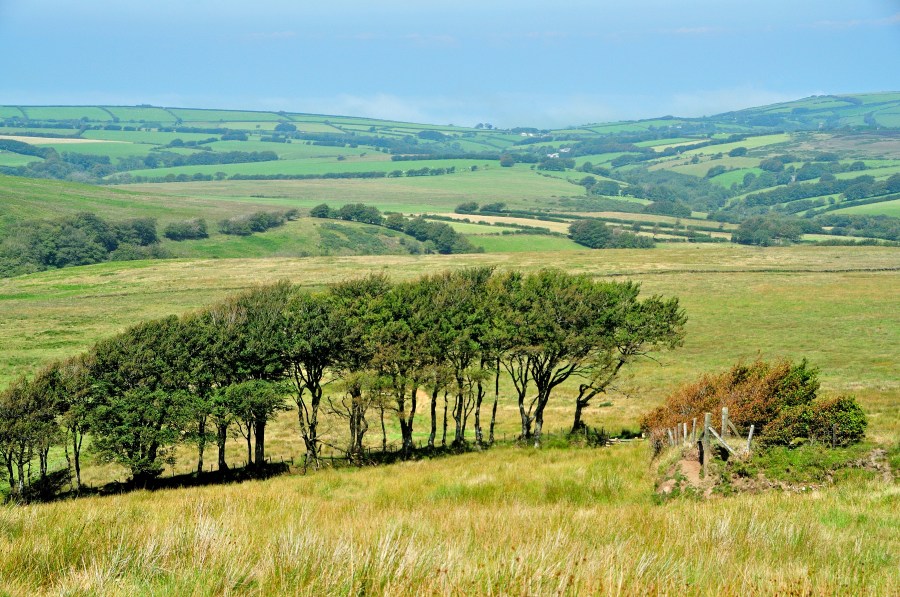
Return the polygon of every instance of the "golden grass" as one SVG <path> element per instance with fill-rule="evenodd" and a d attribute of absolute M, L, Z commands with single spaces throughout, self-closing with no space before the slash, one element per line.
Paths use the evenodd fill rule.
<path fill-rule="evenodd" d="M 497 448 L 488 453 L 358 470 L 333 470 L 236 485 L 130 494 L 0 510 L 0 588 L 12 594 L 182 594 L 186 595 L 501 594 L 725 594 L 894 594 L 898 585 L 897 487 L 870 480 L 804 495 L 773 493 L 699 502 L 683 499 L 657 506 L 651 498 L 653 474 L 644 445 L 632 444 L 602 450 Z"/>

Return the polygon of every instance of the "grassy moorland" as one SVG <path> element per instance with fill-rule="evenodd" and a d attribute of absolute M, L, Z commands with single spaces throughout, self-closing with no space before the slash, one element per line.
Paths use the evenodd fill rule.
<path fill-rule="evenodd" d="M 632 444 L 603 450 L 498 448 L 486 453 L 357 470 L 341 469 L 228 486 L 150 492 L 0 509 L 0 526 L 5 538 L 0 548 L 0 588 L 12 594 L 252 594 L 654 594 L 891 594 L 897 588 L 897 487 L 862 475 L 836 488 L 799 494 L 782 492 L 740 496 L 708 502 L 678 500 L 659 505 L 652 499 L 652 471 L 644 445 Z"/>
<path fill-rule="evenodd" d="M 654 250 L 652 261 L 641 250 L 572 251 L 443 256 L 397 256 L 151 261 L 104 264 L 52 271 L 0 281 L 4 317 L 0 323 L 0 336 L 8 340 L 0 349 L 0 377 L 5 381 L 47 360 L 77 352 L 96 340 L 144 319 L 191 310 L 258 283 L 287 279 L 312 289 L 370 271 L 384 271 L 397 278 L 407 278 L 442 269 L 491 264 L 504 269 L 532 270 L 543 267 L 562 267 L 570 271 L 640 280 L 644 292 L 680 297 L 689 317 L 685 347 L 663 355 L 664 366 L 648 363 L 635 369 L 631 391 L 637 400 L 619 398 L 628 413 L 614 422 L 633 424 L 639 411 L 661 398 L 666 391 L 704 371 L 726 367 L 741 358 L 784 356 L 809 359 L 821 367 L 826 391 L 858 393 L 869 397 L 875 434 L 884 439 L 900 431 L 900 422 L 890 409 L 898 391 L 893 355 L 900 350 L 900 321 L 894 306 L 900 285 L 895 251 L 889 248 L 803 247 L 759 249 L 735 246 L 680 246 Z"/>
<path fill-rule="evenodd" d="M 724 585 L 733 593 L 889 594 L 897 584 L 897 487 L 866 471 L 852 471 L 845 482 L 801 494 L 776 492 L 701 502 L 681 499 L 658 505 L 652 497 L 656 468 L 642 442 L 597 449 L 553 447 L 541 451 L 502 444 L 485 453 L 362 469 L 339 469 L 225 486 L 144 492 L 0 509 L 0 590 L 13 594 L 191 594 L 508 593 L 707 593 Z M 139 320 L 190 310 L 257 283 L 287 278 L 312 289 L 371 270 L 406 279 L 433 270 L 483 264 L 527 270 L 548 266 L 642 281 L 644 292 L 679 296 L 689 316 L 685 347 L 634 369 L 606 407 L 589 410 L 589 424 L 633 428 L 638 415 L 657 403 L 672 387 L 705 371 L 725 368 L 738 358 L 807 357 L 821 367 L 824 393 L 854 392 L 870 416 L 869 441 L 889 447 L 900 434 L 895 356 L 900 350 L 900 322 L 895 305 L 900 286 L 893 249 L 801 247 L 781 249 L 682 246 L 656 250 L 652 261 L 638 250 L 493 255 L 133 262 L 66 269 L 0 281 L 2 380 L 53 358 L 68 355 Z M 293 413 L 284 413 L 267 433 L 267 452 L 276 459 L 303 453 Z M 564 386 L 548 408 L 547 427 L 559 431 L 570 425 L 572 389 Z M 126 476 L 122 469 L 86 458 L 85 480 L 93 485 Z M 497 436 L 511 438 L 516 426 L 516 411 L 504 383 Z M 339 443 L 344 432 L 336 420 L 323 423 L 325 440 Z M 193 456 L 182 449 L 174 468 L 183 473 L 192 467 Z M 231 441 L 228 458 L 241 461 L 242 443 Z"/>

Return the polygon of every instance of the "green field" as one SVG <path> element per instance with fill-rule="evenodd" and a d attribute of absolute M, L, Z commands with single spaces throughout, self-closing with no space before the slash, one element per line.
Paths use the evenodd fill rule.
<path fill-rule="evenodd" d="M 472 166 L 479 167 L 491 166 L 483 161 L 452 159 L 393 162 L 384 160 L 381 154 L 373 154 L 362 156 L 349 154 L 344 160 L 333 158 L 313 158 L 232 164 L 220 164 L 204 166 L 187 166 L 129 171 L 132 175 L 159 178 L 172 174 L 176 176 L 182 174 L 192 175 L 197 173 L 211 175 L 221 172 L 231 175 L 237 174 L 250 175 L 272 175 L 276 174 L 295 175 L 321 175 L 329 173 L 378 172 L 406 171 L 411 169 L 432 168 L 455 168 L 459 171 L 470 169 Z"/>
<path fill-rule="evenodd" d="M 339 207 L 344 204 L 360 202 L 373 205 L 384 211 L 398 211 L 404 213 L 419 213 L 451 211 L 461 202 L 474 201 L 484 203 L 501 201 L 513 208 L 535 208 L 549 205 L 558 197 L 584 195 L 584 188 L 559 179 L 539 176 L 522 165 L 511 168 L 494 168 L 441 176 L 386 178 L 368 180 L 334 179 L 292 181 L 237 181 L 127 185 L 123 189 L 168 196 L 214 200 L 246 201 L 295 207 L 310 207 L 323 202 Z"/>
<path fill-rule="evenodd" d="M 470 236 L 469 239 L 475 246 L 483 248 L 489 253 L 549 252 L 562 251 L 586 251 L 584 247 L 566 238 L 539 235 L 519 234 L 512 235 L 486 235 Z"/>
<path fill-rule="evenodd" d="M 894 217 L 900 217 L 900 200 L 888 201 L 858 206 L 849 207 L 837 210 L 833 213 L 849 214 L 872 215 L 884 215 Z"/>

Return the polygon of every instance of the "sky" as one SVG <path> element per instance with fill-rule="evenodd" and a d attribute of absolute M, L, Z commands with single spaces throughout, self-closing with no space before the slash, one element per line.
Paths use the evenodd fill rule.
<path fill-rule="evenodd" d="M 631 0 L 627 1 L 439 0 L 253 0 L 0 0 L 0 105 L 72 105 L 89 104 L 248 109 L 363 116 L 436 124 L 554 127 L 668 115 L 699 116 L 823 94 L 900 91 L 900 0 Z"/>

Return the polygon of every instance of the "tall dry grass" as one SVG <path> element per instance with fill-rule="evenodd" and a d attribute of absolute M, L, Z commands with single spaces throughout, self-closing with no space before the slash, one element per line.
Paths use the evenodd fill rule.
<path fill-rule="evenodd" d="M 892 595 L 900 585 L 898 486 L 874 480 L 806 494 L 766 493 L 705 502 L 678 500 L 657 506 L 652 499 L 652 472 L 644 445 L 632 444 L 601 450 L 496 448 L 493 452 L 361 470 L 335 470 L 237 485 L 130 494 L 0 510 L 0 589 L 14 595 L 173 594 L 193 595 L 492 594 L 535 595 L 556 594 L 853 594 Z"/>

